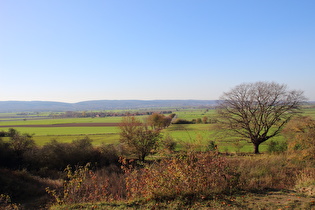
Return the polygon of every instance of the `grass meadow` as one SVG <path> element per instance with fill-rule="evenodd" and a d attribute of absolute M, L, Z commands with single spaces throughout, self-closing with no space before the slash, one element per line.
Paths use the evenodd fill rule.
<path fill-rule="evenodd" d="M 106 117 L 102 118 L 72 118 L 52 119 L 49 118 L 45 119 L 39 119 L 33 118 L 25 120 L 23 119 L 19 119 L 17 120 L 11 117 L 9 121 L 7 117 L 4 121 L 1 117 L 0 124 L 0 126 L 17 125 L 51 125 L 58 124 L 77 123 L 117 123 L 121 122 L 122 118 L 123 117 Z"/>

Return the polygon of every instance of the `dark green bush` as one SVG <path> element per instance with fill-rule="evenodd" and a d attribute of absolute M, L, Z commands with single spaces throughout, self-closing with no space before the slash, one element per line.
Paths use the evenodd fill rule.
<path fill-rule="evenodd" d="M 175 124 L 192 124 L 192 121 L 190 121 L 183 119 L 177 119 L 172 123 Z"/>
<path fill-rule="evenodd" d="M 103 145 L 96 148 L 92 146 L 92 140 L 87 137 L 83 137 L 85 138 L 75 140 L 71 143 L 63 143 L 53 140 L 41 148 L 36 148 L 28 151 L 25 155 L 25 159 L 27 160 L 28 166 L 31 170 L 37 170 L 41 169 L 50 170 L 57 170 L 61 171 L 69 165 L 72 167 L 79 165 L 83 166 L 90 163 L 99 167 L 106 166 L 113 164 L 117 164 L 119 158 L 118 151 L 114 145 Z"/>
<path fill-rule="evenodd" d="M 11 145 L 7 142 L 4 142 L 0 137 L 0 167 L 9 167 L 9 168 L 13 166 L 15 162 L 16 157 L 15 154 L 10 146 Z"/>
<path fill-rule="evenodd" d="M 116 145 L 110 144 L 102 144 L 101 146 L 97 147 L 97 151 L 99 155 L 96 160 L 93 160 L 98 163 L 98 166 L 108 166 L 113 164 L 117 164 L 119 160 L 119 154 L 120 154 L 119 150 Z"/>

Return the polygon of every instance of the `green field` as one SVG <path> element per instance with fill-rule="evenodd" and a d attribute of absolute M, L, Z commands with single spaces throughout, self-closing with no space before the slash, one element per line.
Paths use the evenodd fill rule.
<path fill-rule="evenodd" d="M 106 117 L 102 118 L 73 118 L 53 119 L 36 119 L 34 118 L 26 120 L 17 120 L 13 118 L 12 117 L 9 121 L 6 117 L 4 121 L 1 117 L 0 123 L 0 126 L 9 125 L 50 125 L 57 124 L 76 123 L 117 123 L 121 122 L 122 118 L 123 117 Z"/>
<path fill-rule="evenodd" d="M 189 120 L 200 118 L 204 118 L 202 117 L 206 116 L 210 118 L 214 116 L 215 114 L 215 110 L 213 109 L 185 109 L 175 112 L 176 113 L 178 118 Z"/>
<path fill-rule="evenodd" d="M 22 133 L 34 134 L 34 140 L 39 145 L 43 145 L 52 140 L 55 139 L 61 142 L 69 142 L 87 136 L 92 139 L 94 145 L 106 144 L 119 142 L 119 128 L 115 126 L 97 127 L 14 127 L 14 125 L 48 125 L 74 123 L 121 123 L 122 117 L 85 118 L 43 119 L 30 118 L 26 120 L 13 118 L 19 116 L 14 114 L 0 114 L 0 126 L 11 126 Z M 164 135 L 169 134 L 179 143 L 178 149 L 182 149 L 184 143 L 192 145 L 207 145 L 209 141 L 215 141 L 220 151 L 225 152 L 223 151 L 233 152 L 237 151 L 244 152 L 251 152 L 253 149 L 251 144 L 244 141 L 239 141 L 232 137 L 221 137 L 216 136 L 212 127 L 212 124 L 186 124 L 181 125 L 173 124 L 162 132 Z M 210 119 L 215 117 L 215 111 L 211 109 L 210 110 L 202 109 L 181 109 L 174 112 L 178 118 L 189 120 L 200 118 L 206 116 Z M 315 108 L 310 109 L 305 109 L 303 114 L 311 116 L 315 118 Z M 267 147 L 268 141 L 261 145 L 260 150 L 265 151 Z M 274 137 L 273 140 L 283 141 L 284 140 L 282 136 Z M 0 130 L 8 131 L 8 127 L 2 127 Z M 138 118 L 143 119 L 148 116 L 141 116 Z M 47 113 L 41 115 L 48 117 Z"/>
<path fill-rule="evenodd" d="M 48 143 L 52 140 L 56 140 L 60 142 L 70 143 L 71 142 L 74 140 L 81 139 L 87 136 L 91 139 L 93 140 L 93 145 L 98 146 L 102 144 L 114 144 L 118 143 L 119 135 L 116 133 L 109 133 L 105 134 L 95 134 L 83 135 L 85 134 L 80 135 L 76 134 L 77 135 L 61 135 L 45 136 L 41 136 L 35 135 L 33 138 L 37 145 L 42 146 Z"/>

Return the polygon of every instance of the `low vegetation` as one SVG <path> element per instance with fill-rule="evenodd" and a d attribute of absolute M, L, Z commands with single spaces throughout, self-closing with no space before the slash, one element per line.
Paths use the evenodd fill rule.
<path fill-rule="evenodd" d="M 116 175 L 90 171 L 85 167 L 78 169 L 70 175 L 59 194 L 54 191 L 47 191 L 55 197 L 57 204 L 52 208 L 63 209 L 92 208 L 101 208 L 113 209 L 117 208 L 144 209 L 156 207 L 165 208 L 189 208 L 196 209 L 200 207 L 224 209 L 244 209 L 252 207 L 261 208 L 310 208 L 315 205 L 314 200 L 314 163 L 299 161 L 293 156 L 286 154 L 276 154 L 256 156 L 226 156 L 215 152 L 197 153 L 188 152 L 180 154 L 157 162 L 138 165 L 135 161 L 123 159 L 121 161 L 123 170 L 114 172 Z M 270 203 L 256 203 L 263 196 L 268 197 Z M 279 201 L 273 203 L 275 199 Z"/>
<path fill-rule="evenodd" d="M 157 113 L 139 118 L 134 116 L 120 117 L 121 122 L 118 135 L 122 141 L 111 144 L 93 144 L 93 140 L 88 136 L 83 135 L 66 142 L 59 139 L 52 139 L 47 143 L 40 145 L 35 142 L 33 134 L 22 133 L 14 128 L 0 132 L 0 170 L 0 209 L 285 209 L 310 209 L 315 207 L 315 183 L 314 138 L 315 127 L 314 118 L 305 115 L 292 118 L 282 131 L 281 138 L 273 138 L 264 144 L 263 154 L 253 155 L 251 143 L 233 136 L 223 139 L 213 131 L 219 120 L 214 114 L 213 110 L 186 110 L 176 115 L 168 113 L 164 115 Z M 181 119 L 191 122 L 189 124 L 174 124 Z M 189 137 L 185 141 L 179 137 L 183 134 Z M 251 147 L 246 151 L 247 145 Z"/>

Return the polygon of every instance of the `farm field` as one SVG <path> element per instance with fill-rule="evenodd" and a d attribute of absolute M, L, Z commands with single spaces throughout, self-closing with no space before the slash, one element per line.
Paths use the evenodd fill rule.
<path fill-rule="evenodd" d="M 122 117 L 106 117 L 102 118 L 73 118 L 53 119 L 34 119 L 34 118 L 26 120 L 15 120 L 14 118 L 10 120 L 7 118 L 4 120 L 0 118 L 0 126 L 20 125 L 52 125 L 59 124 L 78 123 L 119 123 L 122 119 Z"/>
<path fill-rule="evenodd" d="M 42 146 L 54 139 L 61 142 L 70 142 L 87 136 L 92 139 L 94 145 L 107 144 L 114 144 L 119 142 L 119 131 L 118 124 L 122 121 L 122 116 L 116 117 L 82 118 L 71 118 L 53 119 L 49 118 L 43 119 L 37 119 L 34 114 L 34 117 L 26 120 L 13 118 L 19 115 L 0 113 L 0 129 L 5 131 L 12 127 L 22 133 L 34 134 L 33 138 L 38 145 Z M 179 143 L 177 149 L 179 150 L 183 148 L 185 144 L 192 146 L 207 145 L 209 141 L 214 141 L 218 146 L 219 151 L 224 152 L 251 152 L 253 149 L 251 144 L 244 141 L 235 141 L 235 138 L 229 137 L 219 137 L 215 135 L 211 124 L 173 124 L 161 132 L 165 135 L 170 135 Z M 211 119 L 215 118 L 215 111 L 212 109 L 182 109 L 174 111 L 176 117 L 181 119 L 190 120 L 201 118 L 205 116 Z M 311 116 L 315 118 L 315 108 L 305 109 L 303 114 Z M 260 145 L 261 152 L 266 151 L 268 141 Z M 273 140 L 282 141 L 284 140 L 282 136 L 274 137 Z M 147 115 L 142 116 L 138 116 L 138 118 L 143 119 L 147 117 Z M 39 115 L 48 117 L 48 113 L 40 114 Z"/>

